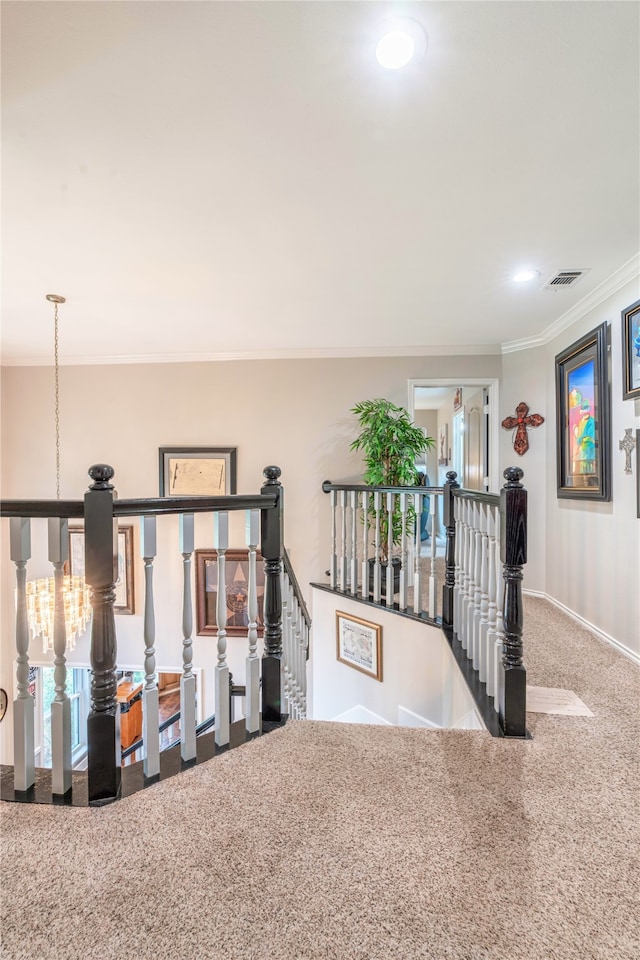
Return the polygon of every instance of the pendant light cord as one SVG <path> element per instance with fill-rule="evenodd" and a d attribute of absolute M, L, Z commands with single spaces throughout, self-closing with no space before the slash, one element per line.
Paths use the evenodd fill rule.
<path fill-rule="evenodd" d="M 59 345 L 58 326 L 58 302 L 54 303 L 54 348 L 55 370 L 55 424 L 56 446 L 56 499 L 60 500 L 60 443 L 59 420 L 59 373 L 58 350 Z"/>

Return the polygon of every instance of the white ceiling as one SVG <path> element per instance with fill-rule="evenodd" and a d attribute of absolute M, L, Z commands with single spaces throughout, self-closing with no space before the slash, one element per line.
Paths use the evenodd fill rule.
<path fill-rule="evenodd" d="M 639 9 L 636 2 L 184 2 L 108 2 L 2 2 L 2 354 L 4 363 L 52 362 L 52 309 L 44 294 L 61 293 L 61 362 L 254 356 L 337 355 L 490 351 L 513 340 L 538 337 L 633 258 L 639 250 Z M 400 72 L 382 71 L 372 57 L 371 39 L 380 19 L 404 14 L 421 21 L 430 39 L 426 58 Z M 590 271 L 570 290 L 539 289 L 555 271 L 576 268 Z M 541 271 L 539 282 L 516 287 L 509 277 L 525 263 Z"/>

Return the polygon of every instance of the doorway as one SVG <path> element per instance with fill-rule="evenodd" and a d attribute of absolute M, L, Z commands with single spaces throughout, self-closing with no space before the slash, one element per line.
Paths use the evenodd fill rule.
<path fill-rule="evenodd" d="M 498 380 L 470 378 L 456 379 L 424 379 L 408 380 L 408 411 L 416 424 L 431 415 L 432 431 L 436 430 L 435 437 L 437 448 L 445 447 L 444 456 L 439 456 L 436 476 L 431 480 L 434 485 L 444 485 L 448 471 L 455 470 L 460 485 L 468 489 L 496 492 L 500 491 L 499 464 L 499 429 Z"/>

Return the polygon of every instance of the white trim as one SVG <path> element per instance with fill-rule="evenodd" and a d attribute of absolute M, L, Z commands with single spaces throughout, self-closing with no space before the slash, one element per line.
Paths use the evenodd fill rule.
<path fill-rule="evenodd" d="M 60 366 L 171 363 L 201 363 L 256 360 L 323 359 L 434 356 L 501 355 L 501 344 L 463 345 L 459 344 L 425 345 L 317 348 L 270 349 L 221 353 L 209 353 L 205 352 L 118 356 L 66 356 L 60 360 Z M 1 366 L 52 366 L 51 357 L 18 357 L 0 357 Z"/>
<path fill-rule="evenodd" d="M 640 253 L 637 253 L 593 290 L 574 305 L 543 331 L 540 335 L 502 343 L 502 353 L 506 354 L 528 349 L 547 344 L 562 332 L 586 315 L 628 283 L 640 275 Z"/>
<path fill-rule="evenodd" d="M 548 601 L 557 607 L 582 626 L 587 629 L 600 639 L 612 646 L 621 653 L 640 666 L 640 655 L 615 639 L 566 606 L 561 602 L 553 597 L 543 592 L 530 590 L 523 590 L 523 594 L 542 598 Z"/>

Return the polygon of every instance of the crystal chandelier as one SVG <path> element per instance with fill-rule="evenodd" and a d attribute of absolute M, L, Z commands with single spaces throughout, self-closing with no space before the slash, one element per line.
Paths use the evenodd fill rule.
<path fill-rule="evenodd" d="M 55 583 L 54 576 L 30 581 L 26 583 L 28 621 L 32 637 L 42 636 L 44 653 L 54 648 L 54 623 Z M 91 617 L 91 609 L 88 589 L 83 577 L 67 575 L 63 577 L 63 603 L 67 648 L 74 649 L 76 637 L 83 633 Z M 45 299 L 54 303 L 55 414 L 56 446 L 56 499 L 60 500 L 59 382 L 58 335 L 58 305 L 66 302 L 64 297 L 50 293 Z"/>

